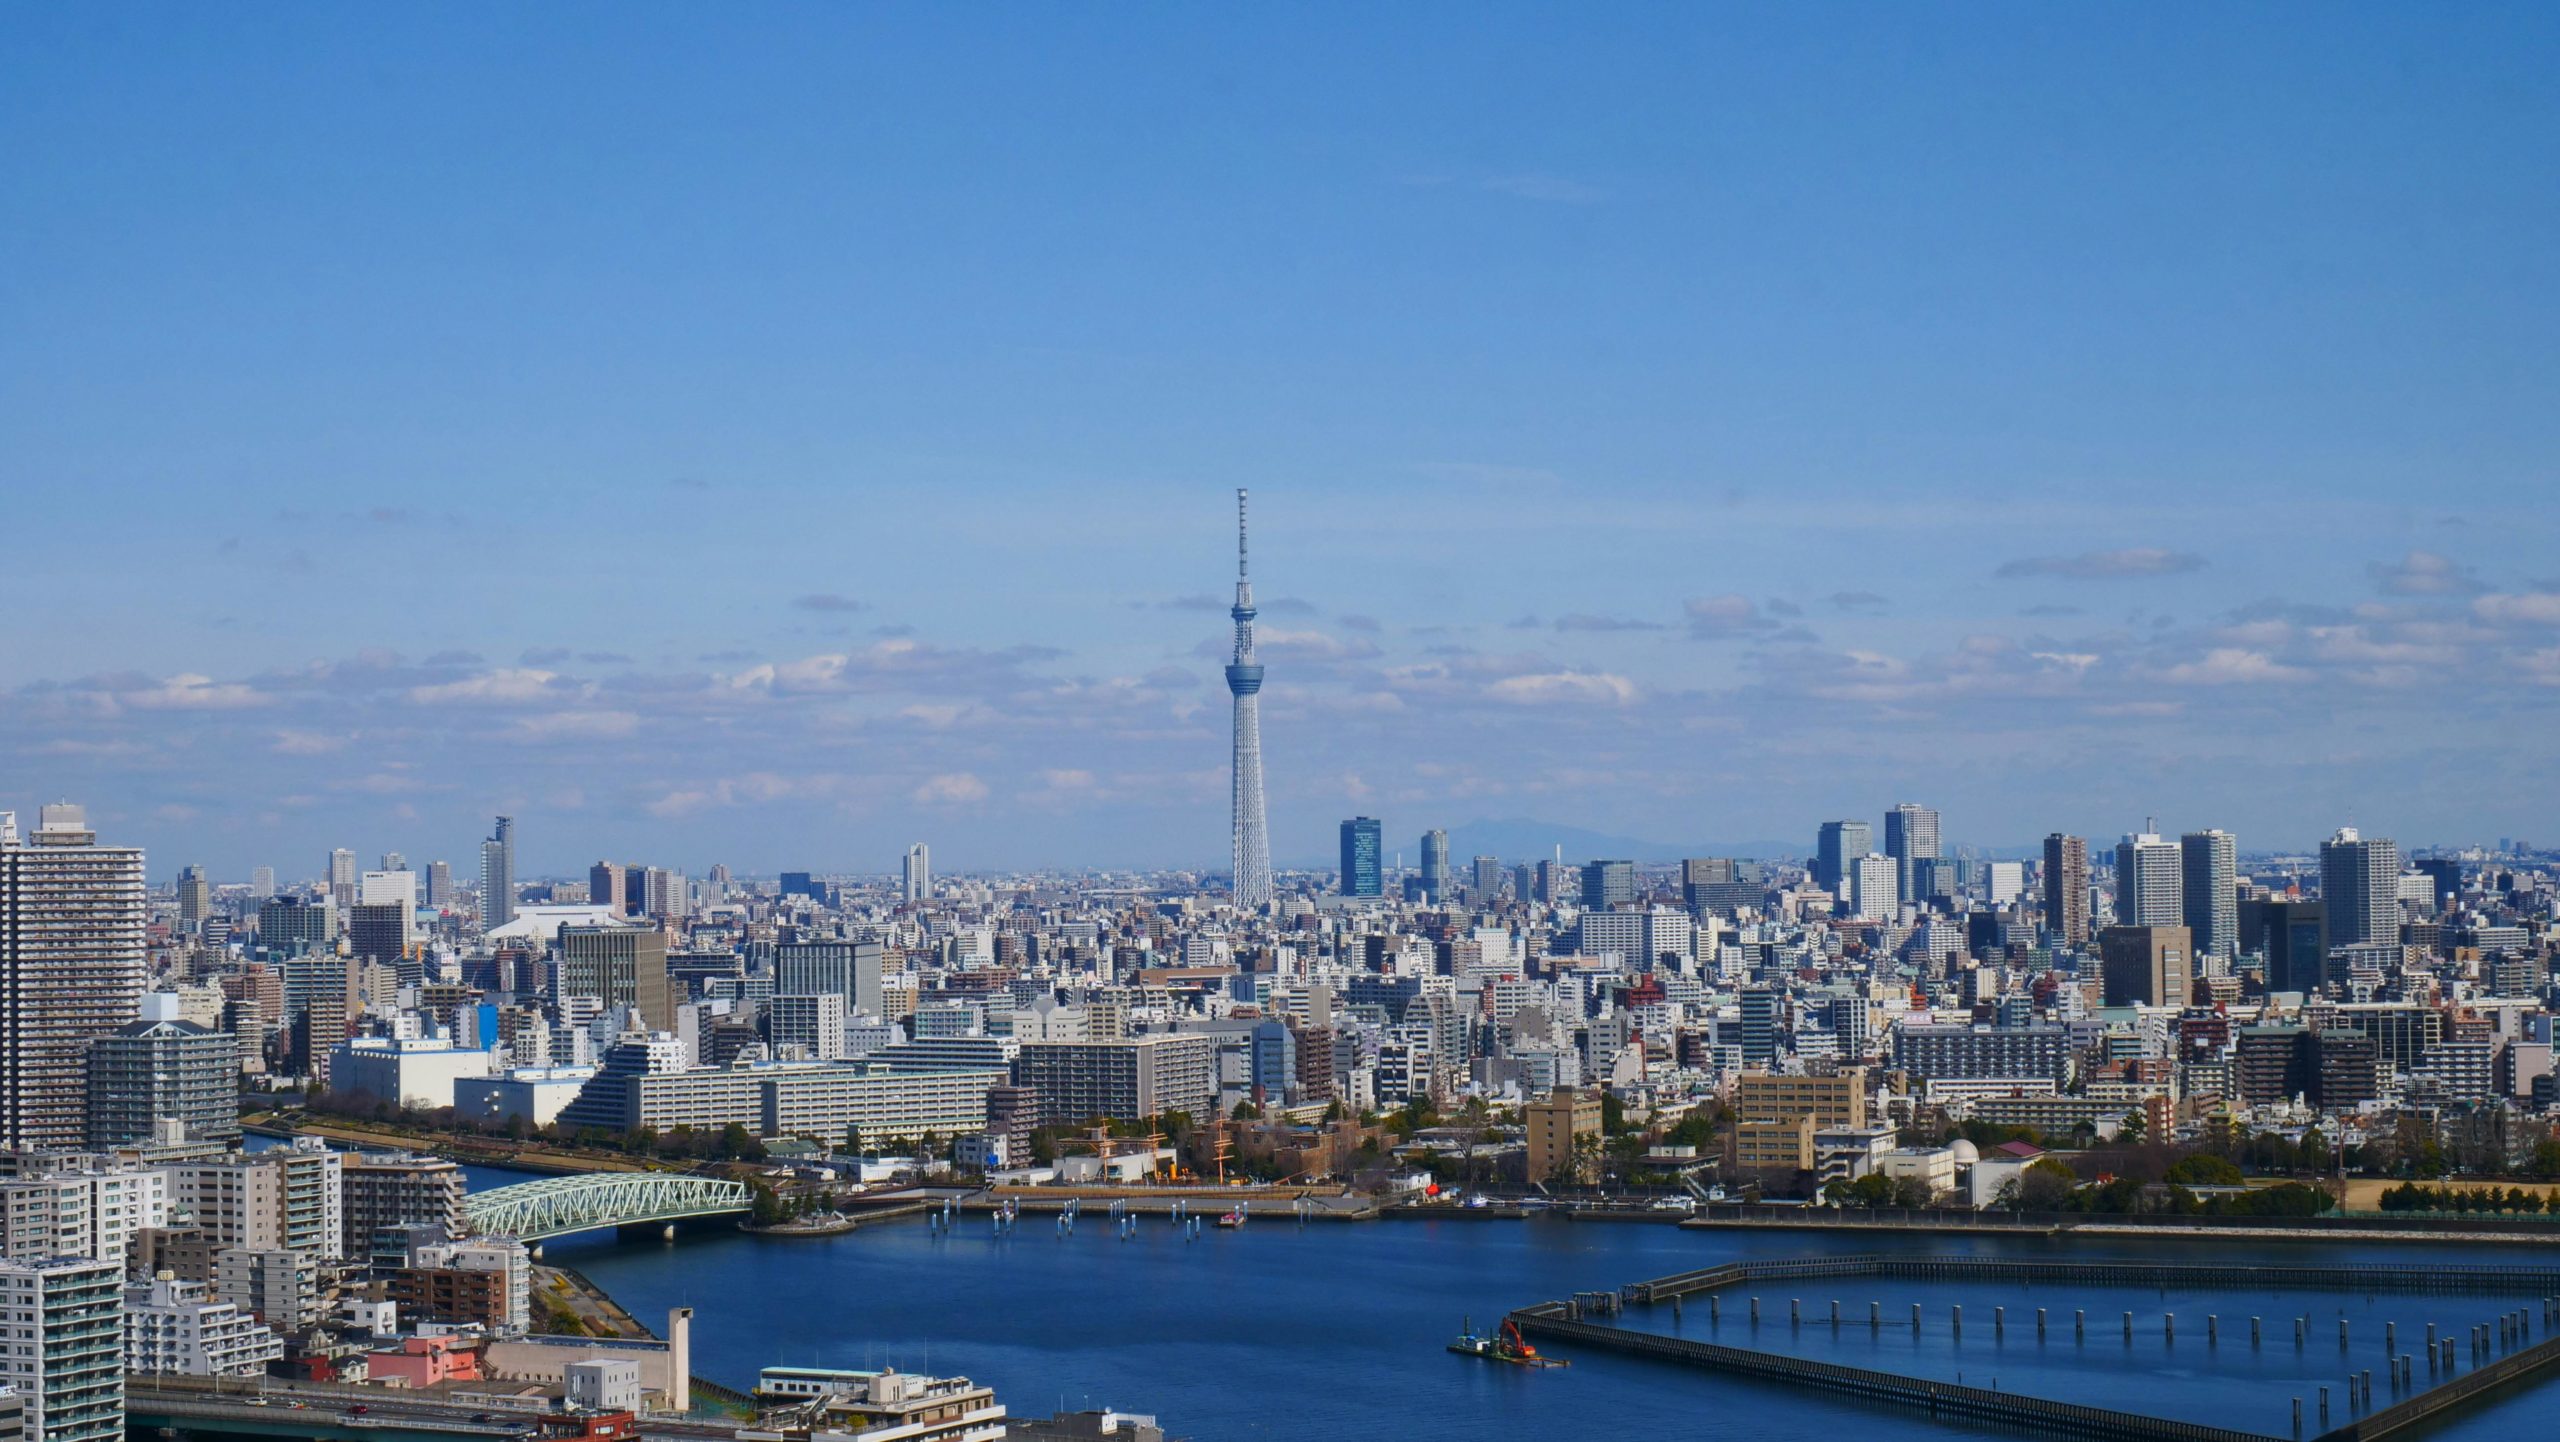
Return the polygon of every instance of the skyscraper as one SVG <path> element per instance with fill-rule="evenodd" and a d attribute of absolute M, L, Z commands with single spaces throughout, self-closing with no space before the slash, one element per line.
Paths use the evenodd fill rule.
<path fill-rule="evenodd" d="M 0 828 L 0 939 L 0 1148 L 77 1150 L 86 1139 L 87 1055 L 92 1043 L 137 1019 L 146 976 L 144 858 L 140 848 L 100 847 L 77 805 L 46 805 L 29 845 L 16 842 L 13 816 Z"/>
<path fill-rule="evenodd" d="M 2057 832 L 2045 838 L 2043 882 L 2045 894 L 2045 920 L 2048 931 L 2066 944 L 2084 943 L 2089 935 L 2089 863 L 2086 839 Z"/>
<path fill-rule="evenodd" d="M 624 875 L 622 867 L 609 861 L 599 861 L 591 866 L 588 887 L 588 903 L 595 906 L 610 907 L 618 914 L 624 910 Z"/>
<path fill-rule="evenodd" d="M 1920 883 L 1919 863 L 1939 857 L 1939 815 L 1934 810 L 1911 803 L 1900 803 L 1885 816 L 1885 853 L 1895 862 L 1899 902 L 1915 905 L 1925 899 Z"/>
<path fill-rule="evenodd" d="M 252 870 L 250 892 L 252 899 L 263 901 L 274 896 L 278 890 L 274 869 L 270 866 L 261 865 Z"/>
<path fill-rule="evenodd" d="M 2125 836 L 2116 850 L 2117 924 L 2123 926 L 2183 927 L 2185 914 L 2182 890 L 2183 859 L 2179 847 L 2151 832 Z"/>
<path fill-rule="evenodd" d="M 1875 853 L 1848 861 L 1848 888 L 1846 897 L 1854 917 L 1863 920 L 1890 920 L 1896 915 L 1899 899 L 1899 879 L 1894 859 Z"/>
<path fill-rule="evenodd" d="M 932 892 L 932 874 L 928 845 L 920 840 L 906 849 L 902 865 L 902 889 L 904 900 L 910 903 L 920 903 L 930 899 Z"/>
<path fill-rule="evenodd" d="M 481 846 L 479 905 L 481 926 L 485 932 L 503 926 L 514 918 L 516 901 L 512 838 L 513 821 L 510 816 L 495 817 L 492 835 Z"/>
<path fill-rule="evenodd" d="M 2192 938 L 2185 927 L 2178 925 L 2121 925 L 2104 929 L 2100 934 L 2103 1002 L 2109 1006 L 2144 1005 L 2158 1007 L 2184 1007 L 2190 1000 L 2193 961 Z"/>
<path fill-rule="evenodd" d="M 1342 822 L 1340 828 L 1340 890 L 1342 895 L 1352 897 L 1379 897 L 1383 895 L 1383 827 L 1377 819 L 1356 816 Z"/>
<path fill-rule="evenodd" d="M 342 909 L 354 904 L 354 895 L 357 879 L 357 864 L 355 854 L 348 848 L 337 848 L 332 851 L 328 859 L 327 882 L 331 902 Z"/>
<path fill-rule="evenodd" d="M 1812 871 L 1814 883 L 1843 900 L 1849 899 L 1850 864 L 1870 853 L 1872 845 L 1872 829 L 1865 821 L 1840 820 L 1821 823 Z"/>
<path fill-rule="evenodd" d="M 201 865 L 190 865 L 180 871 L 177 884 L 178 922 L 182 932 L 191 935 L 199 932 L 212 909 L 210 880 Z"/>
<path fill-rule="evenodd" d="M 1472 888 L 1475 893 L 1474 901 L 1480 905 L 1494 900 L 1500 893 L 1503 867 L 1498 857 L 1479 855 L 1471 860 Z"/>
<path fill-rule="evenodd" d="M 2207 957 L 2228 961 L 2239 955 L 2236 842 L 2232 832 L 2209 830 L 2188 833 L 2181 837 L 2183 921 L 2192 934 L 2194 951 L 2199 961 Z"/>
<path fill-rule="evenodd" d="M 1232 813 L 1231 861 L 1233 898 L 1240 908 L 1258 907 L 1271 900 L 1272 892 L 1258 713 L 1258 695 L 1265 671 L 1256 659 L 1253 624 L 1256 615 L 1247 568 L 1247 491 L 1239 487 L 1239 577 L 1231 617 L 1234 623 L 1234 653 L 1224 673 L 1233 698 Z"/>
<path fill-rule="evenodd" d="M 2395 842 L 2384 838 L 2362 839 L 2355 827 L 2342 828 L 2321 847 L 2322 890 L 2328 927 L 2327 944 L 2333 948 L 2369 944 L 2398 945 L 2400 918 L 2397 887 L 2401 863 Z"/>
<path fill-rule="evenodd" d="M 1434 901 L 1445 899 L 1451 887 L 1448 834 L 1445 830 L 1433 829 L 1422 833 L 1420 848 L 1420 865 L 1422 886 L 1428 898 Z"/>
<path fill-rule="evenodd" d="M 424 877 L 423 892 L 424 903 L 430 907 L 441 908 L 451 903 L 453 890 L 450 864 L 442 859 L 430 863 Z"/>
<path fill-rule="evenodd" d="M 1603 911 L 1634 902 L 1636 895 L 1635 866 L 1633 860 L 1598 860 L 1585 863 L 1581 869 L 1581 903 L 1586 909 Z"/>
<path fill-rule="evenodd" d="M 673 1031 L 676 1024 L 667 971 L 665 934 L 652 928 L 610 925 L 590 927 L 563 926 L 557 934 L 562 996 L 593 996 L 609 1006 L 626 1005 L 638 1013 L 651 1030 Z"/>

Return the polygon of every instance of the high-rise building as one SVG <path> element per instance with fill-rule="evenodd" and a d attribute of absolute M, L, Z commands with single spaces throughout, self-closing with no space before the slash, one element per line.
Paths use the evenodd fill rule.
<path fill-rule="evenodd" d="M 1778 991 L 1765 987 L 1749 987 L 1740 992 L 1740 1048 L 1745 1065 L 1765 1067 L 1773 1062 L 1781 1047 L 1785 999 Z"/>
<path fill-rule="evenodd" d="M 2181 837 L 2183 921 L 2193 935 L 2197 956 L 2227 962 L 2239 955 L 2236 841 L 2232 833 L 2220 829 L 2188 833 Z"/>
<path fill-rule="evenodd" d="M 2364 838 L 2352 827 L 2341 829 L 2321 847 L 2322 893 L 2329 927 L 2328 943 L 2332 948 L 2359 945 L 2397 945 L 2400 939 L 2398 889 L 2400 862 L 2396 844 L 2386 838 Z"/>
<path fill-rule="evenodd" d="M 1876 853 L 1870 853 L 1849 863 L 1847 900 L 1853 916 L 1862 920 L 1890 920 L 1897 915 L 1900 902 L 1899 869 L 1892 858 Z"/>
<path fill-rule="evenodd" d="M 438 860 L 430 863 L 425 874 L 423 903 L 430 908 L 442 908 L 451 904 L 453 897 L 451 866 L 448 861 Z"/>
<path fill-rule="evenodd" d="M 2065 944 L 2075 945 L 2085 942 L 2089 935 L 2089 863 L 2086 839 L 2057 832 L 2048 835 L 2044 843 L 2043 875 L 2045 923 L 2049 932 Z"/>
<path fill-rule="evenodd" d="M 1427 899 L 1436 902 L 1446 898 L 1451 888 L 1451 873 L 1448 836 L 1446 830 L 1432 829 L 1422 833 L 1420 844 L 1420 877 L 1422 889 Z"/>
<path fill-rule="evenodd" d="M 1233 898 L 1240 908 L 1256 908 L 1271 900 L 1273 889 L 1269 853 L 1258 704 L 1265 671 L 1256 657 L 1253 622 L 1256 616 L 1247 566 L 1247 491 L 1239 487 L 1239 577 L 1231 616 L 1234 626 L 1234 651 L 1224 673 L 1233 698 L 1232 813 L 1231 861 Z"/>
<path fill-rule="evenodd" d="M 493 930 L 506 924 L 514 918 L 516 905 L 515 868 L 513 853 L 513 818 L 499 815 L 495 820 L 491 837 L 482 843 L 480 857 L 479 911 L 483 931 Z"/>
<path fill-rule="evenodd" d="M 12 1345 L 0 1349 L 0 1389 L 13 1390 L 22 1401 L 26 1442 L 120 1442 L 125 1435 L 122 1261 L 59 1258 L 30 1262 L 0 1262 L 0 1314 L 13 1319 Z"/>
<path fill-rule="evenodd" d="M 2434 907 L 2439 911 L 2449 910 L 2459 899 L 2463 891 L 2463 867 L 2459 858 L 2445 857 L 2418 858 L 2413 864 L 2418 873 L 2428 878 Z"/>
<path fill-rule="evenodd" d="M 1927 899 L 1921 885 L 1920 862 L 1936 859 L 1940 855 L 1939 815 L 1935 810 L 1910 803 L 1898 803 L 1885 817 L 1885 853 L 1895 862 L 1898 900 L 1903 904 L 1919 904 Z"/>
<path fill-rule="evenodd" d="M 902 864 L 902 898 L 909 903 L 922 903 L 931 899 L 933 892 L 932 872 L 928 845 L 920 840 L 910 845 L 905 852 Z"/>
<path fill-rule="evenodd" d="M 1477 904 L 1488 903 L 1499 896 L 1504 869 L 1499 857 L 1479 855 L 1471 860 L 1472 886 Z"/>
<path fill-rule="evenodd" d="M 1379 820 L 1362 816 L 1343 821 L 1340 826 L 1340 892 L 1348 897 L 1379 897 L 1383 895 L 1383 828 Z"/>
<path fill-rule="evenodd" d="M 395 968 L 411 954 L 413 908 L 403 903 L 370 903 L 359 901 L 348 909 L 347 937 L 350 950 L 360 959 Z"/>
<path fill-rule="evenodd" d="M 176 1019 L 151 1019 L 133 1022 L 92 1044 L 88 1063 L 86 1129 L 88 1145 L 101 1150 L 141 1144 L 152 1139 L 157 1121 L 174 1120 L 184 1123 L 188 1140 L 239 1138 L 239 1047 L 234 1035 Z"/>
<path fill-rule="evenodd" d="M 1821 823 L 1812 869 L 1814 883 L 1843 901 L 1850 900 L 1850 865 L 1872 850 L 1872 828 L 1864 821 L 1838 820 Z"/>
<path fill-rule="evenodd" d="M 765 1006 L 766 1039 L 779 1057 L 788 1049 L 796 1049 L 802 1060 L 835 1061 L 848 1055 L 845 997 L 833 992 L 810 994 L 776 993 Z"/>
<path fill-rule="evenodd" d="M 443 1240 L 457 1240 L 467 1233 L 464 1205 L 467 1182 L 459 1165 L 443 1158 L 397 1153 L 355 1153 L 344 1156 L 341 1171 L 340 1245 L 343 1258 L 360 1261 L 373 1256 L 386 1240 L 384 1233 L 408 1234 L 411 1228 L 432 1227 L 441 1230 Z"/>
<path fill-rule="evenodd" d="M 588 927 L 564 926 L 557 933 L 563 997 L 593 996 L 609 1007 L 620 1005 L 632 1007 L 652 1031 L 674 1031 L 677 1022 L 667 971 L 666 934 L 650 927 L 609 925 Z"/>
<path fill-rule="evenodd" d="M 251 874 L 250 893 L 252 899 L 263 901 L 276 895 L 277 883 L 273 867 L 262 865 L 254 868 Z"/>
<path fill-rule="evenodd" d="M 329 855 L 327 867 L 327 889 L 332 904 L 342 909 L 354 904 L 357 880 L 357 859 L 351 849 L 335 848 Z"/>
<path fill-rule="evenodd" d="M 2119 926 L 2183 927 L 2185 920 L 2182 882 L 2183 858 L 2179 847 L 2150 832 L 2124 836 L 2117 848 L 2116 871 L 2117 902 L 2116 919 Z"/>
<path fill-rule="evenodd" d="M 588 905 L 612 908 L 617 915 L 625 912 L 624 868 L 609 861 L 598 861 L 590 867 L 588 887 Z"/>
<path fill-rule="evenodd" d="M 2242 948 L 2258 952 L 2264 959 L 2266 989 L 2272 992 L 2310 992 L 2318 990 L 2328 977 L 2328 942 L 2325 906 L 2319 901 L 2271 899 L 2241 902 L 2237 909 Z"/>
<path fill-rule="evenodd" d="M 307 904 L 298 897 L 271 897 L 261 905 L 258 914 L 258 940 L 260 946 L 281 955 L 331 947 L 337 936 L 335 909 L 329 906 Z"/>
<path fill-rule="evenodd" d="M 2145 1005 L 2159 1007 L 2183 1007 L 2191 1001 L 2193 954 L 2191 933 L 2182 925 L 2122 925 L 2106 928 L 2100 934 L 2103 1001 L 2108 1006 Z"/>
<path fill-rule="evenodd" d="M 844 998 L 848 1010 L 877 1019 L 882 1013 L 881 981 L 885 948 L 877 941 L 815 940 L 780 943 L 775 950 L 774 994 L 834 994 Z"/>
<path fill-rule="evenodd" d="M 193 935 L 199 932 L 212 910 L 212 896 L 210 880 L 204 868 L 198 864 L 181 868 L 177 883 L 178 926 L 183 933 Z"/>
<path fill-rule="evenodd" d="M 85 1140 L 88 1054 L 94 1042 L 137 1019 L 146 976 L 144 856 L 139 848 L 99 846 L 78 805 L 45 805 L 30 844 L 18 844 L 13 816 L 0 823 L 0 1148 L 77 1150 Z"/>
<path fill-rule="evenodd" d="M 1581 903 L 1587 910 L 1606 910 L 1635 901 L 1635 866 L 1632 860 L 1599 860 L 1585 863 L 1581 869 Z"/>

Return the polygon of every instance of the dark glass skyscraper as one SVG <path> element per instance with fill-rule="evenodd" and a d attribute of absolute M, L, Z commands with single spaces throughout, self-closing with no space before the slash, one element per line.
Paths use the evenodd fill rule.
<path fill-rule="evenodd" d="M 1868 854 L 1872 848 L 1872 828 L 1864 821 L 1841 820 L 1822 822 L 1813 864 L 1813 879 L 1817 885 L 1837 895 L 1845 895 L 1849 863 Z"/>
<path fill-rule="evenodd" d="M 1383 829 L 1380 821 L 1364 816 L 1342 821 L 1340 828 L 1340 894 L 1353 897 L 1379 897 L 1383 895 Z"/>

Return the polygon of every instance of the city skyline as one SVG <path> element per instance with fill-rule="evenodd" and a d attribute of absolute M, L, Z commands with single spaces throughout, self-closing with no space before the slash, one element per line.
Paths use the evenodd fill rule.
<path fill-rule="evenodd" d="M 1380 814 L 1395 833 L 1516 817 L 1681 845 L 1807 835 L 1811 822 L 1932 796 L 1954 841 L 2025 848 L 2052 830 L 2110 839 L 2142 815 L 2299 849 L 2350 823 L 2414 846 L 2535 833 L 2531 800 L 2560 788 L 2560 521 L 2524 500 L 2550 491 L 2552 296 L 2532 276 L 2559 116 L 2527 66 L 2560 21 L 2506 10 L 2460 34 L 2388 14 L 2339 17 L 2314 58 L 2285 29 L 2130 14 L 2048 29 L 2018 13 L 1877 15 L 1874 53 L 1836 52 L 1790 16 L 1696 18 L 1676 27 L 1526 21 L 1467 34 L 1416 15 L 1361 19 L 1378 44 L 1171 20 L 1123 52 L 1052 16 L 996 38 L 932 15 L 812 15 L 757 29 L 701 20 L 729 79 L 663 84 L 693 47 L 679 29 L 412 13 L 378 28 L 122 28 L 73 12 L 11 15 L 10 183 L 57 220 L 0 239 L 25 291 L 0 358 L 16 548 L 0 593 L 30 614 L 81 597 L 80 625 L 14 628 L 0 648 L 0 792 L 77 800 L 156 859 L 236 873 L 347 843 L 453 857 L 499 813 L 524 817 L 544 869 L 629 850 L 756 870 L 875 862 L 920 835 L 976 865 L 1219 865 L 1231 827 L 1219 511 L 1237 486 L 1262 500 L 1260 629 L 1274 860 L 1321 859 L 1342 816 Z M 554 101 L 568 55 L 589 105 Z"/>

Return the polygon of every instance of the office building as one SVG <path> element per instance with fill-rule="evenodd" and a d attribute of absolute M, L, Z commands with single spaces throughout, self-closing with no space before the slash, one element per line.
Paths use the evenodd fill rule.
<path fill-rule="evenodd" d="M 2230 831 L 2209 830 L 2188 833 L 2181 837 L 2183 921 L 2193 935 L 2197 956 L 2227 963 L 2239 955 L 2236 840 Z"/>
<path fill-rule="evenodd" d="M 1739 997 L 1739 1049 L 1745 1065 L 1765 1067 L 1771 1064 L 1780 1052 L 1784 1039 L 1785 997 L 1767 986 L 1743 989 Z"/>
<path fill-rule="evenodd" d="M 88 1055 L 94 1042 L 137 1019 L 146 976 L 145 930 L 148 917 L 143 855 L 139 848 L 99 846 L 78 805 L 45 805 L 30 841 L 19 843 L 13 817 L 0 826 L 0 1148 L 77 1150 L 87 1137 Z"/>
<path fill-rule="evenodd" d="M 0 1388 L 20 1397 L 27 1442 L 123 1442 L 125 1373 L 122 1268 L 119 1262 L 57 1257 L 38 1262 L 0 1261 L 0 1317 L 8 1318 L 9 1345 L 0 1348 Z"/>
<path fill-rule="evenodd" d="M 1473 901 L 1480 905 L 1489 903 L 1498 897 L 1502 887 L 1503 867 L 1498 857 L 1479 855 L 1471 859 Z"/>
<path fill-rule="evenodd" d="M 397 969 L 412 958 L 414 907 L 407 902 L 369 903 L 360 901 L 347 908 L 347 937 L 349 949 L 359 960 Z"/>
<path fill-rule="evenodd" d="M 2090 935 L 2090 873 L 2086 838 L 2056 832 L 2047 836 L 2044 843 L 2043 875 L 2045 922 L 2048 931 L 2065 946 L 2083 944 Z"/>
<path fill-rule="evenodd" d="M 332 905 L 342 910 L 353 904 L 356 898 L 357 878 L 357 860 L 355 854 L 348 848 L 335 848 L 329 855 L 326 872 L 326 881 L 329 899 Z"/>
<path fill-rule="evenodd" d="M 1736 1079 L 1731 1115 L 1738 1121 L 1768 1122 L 1811 1116 L 1819 1130 L 1866 1127 L 1868 1118 L 1866 1075 L 1862 1068 L 1847 1068 L 1833 1075 L 1801 1076 L 1747 1072 Z"/>
<path fill-rule="evenodd" d="M 1425 898 L 1435 903 L 1447 899 L 1452 885 L 1448 837 L 1445 830 L 1433 829 L 1422 833 L 1420 844 L 1420 878 Z"/>
<path fill-rule="evenodd" d="M 589 872 L 587 904 L 611 909 L 617 915 L 627 914 L 624 867 L 609 861 L 599 861 L 591 865 Z M 785 895 L 791 894 L 786 888 Z"/>
<path fill-rule="evenodd" d="M 179 1019 L 134 1021 L 91 1045 L 87 1078 L 86 1136 L 89 1147 L 105 1150 L 153 1141 L 160 1122 L 178 1122 L 189 1140 L 230 1140 L 239 1137 L 239 1046 L 237 1037 Z"/>
<path fill-rule="evenodd" d="M 1937 811 L 1910 803 L 1897 804 L 1885 817 L 1885 854 L 1894 861 L 1899 904 L 1918 904 L 1927 899 L 1920 886 L 1919 862 L 1936 859 L 1940 855 L 1939 818 Z"/>
<path fill-rule="evenodd" d="M 2400 910 L 2398 896 L 2400 864 L 2396 843 L 2384 838 L 2362 838 L 2354 828 L 2343 828 L 2321 846 L 2322 897 L 2329 926 L 2329 946 L 2399 945 Z"/>
<path fill-rule="evenodd" d="M 605 925 L 601 926 L 563 926 L 557 934 L 562 997 L 594 997 L 607 1007 L 626 1006 L 633 1008 L 652 1031 L 673 1031 L 677 1020 L 667 972 L 666 935 L 652 927 Z"/>
<path fill-rule="evenodd" d="M 1864 821 L 1838 820 L 1821 823 L 1812 869 L 1813 882 L 1844 902 L 1850 900 L 1850 869 L 1853 862 L 1869 854 L 1872 849 L 1872 828 Z"/>
<path fill-rule="evenodd" d="M 279 956 L 332 948 L 337 938 L 336 910 L 327 904 L 311 905 L 295 897 L 272 897 L 261 903 L 257 920 L 259 946 Z"/>
<path fill-rule="evenodd" d="M 902 862 L 902 896 L 905 903 L 916 904 L 929 900 L 933 893 L 933 879 L 928 845 L 921 840 L 910 845 L 905 851 Z"/>
<path fill-rule="evenodd" d="M 1606 910 L 1633 903 L 1636 898 L 1635 864 L 1630 860 L 1599 860 L 1586 863 L 1581 867 L 1581 903 L 1585 909 Z"/>
<path fill-rule="evenodd" d="M 212 913 L 212 891 L 209 876 L 201 865 L 191 865 L 181 869 L 177 883 L 178 928 L 182 933 L 190 936 L 198 934 Z"/>
<path fill-rule="evenodd" d="M 2131 926 L 2106 927 L 2100 934 L 2104 1005 L 2117 1006 L 2185 1007 L 2192 997 L 2193 957 L 2191 934 L 2185 926 Z"/>
<path fill-rule="evenodd" d="M 2184 862 L 2180 848 L 2154 833 L 2128 834 L 2118 845 L 2116 858 L 2117 924 L 2121 926 L 2184 927 L 2186 921 L 2182 882 Z"/>
<path fill-rule="evenodd" d="M 876 1017 L 882 1014 L 881 981 L 885 957 L 883 945 L 876 941 L 808 940 L 782 943 L 775 948 L 774 990 L 776 994 L 813 995 L 834 994 L 844 998 L 848 1012 Z"/>
<path fill-rule="evenodd" d="M 423 879 L 423 904 L 430 908 L 441 909 L 451 905 L 454 899 L 451 865 L 445 859 L 429 863 Z"/>
<path fill-rule="evenodd" d="M 493 930 L 513 920 L 516 912 L 516 875 L 513 847 L 513 818 L 499 815 L 495 819 L 491 837 L 483 842 L 480 850 L 479 917 L 483 932 Z"/>
<path fill-rule="evenodd" d="M 252 869 L 250 885 L 250 895 L 253 900 L 264 901 L 275 896 L 277 891 L 275 871 L 272 866 L 260 865 Z"/>
<path fill-rule="evenodd" d="M 1340 825 L 1340 891 L 1343 896 L 1358 898 L 1376 898 L 1384 895 L 1383 829 L 1381 821 L 1363 816 L 1345 820 Z"/>

